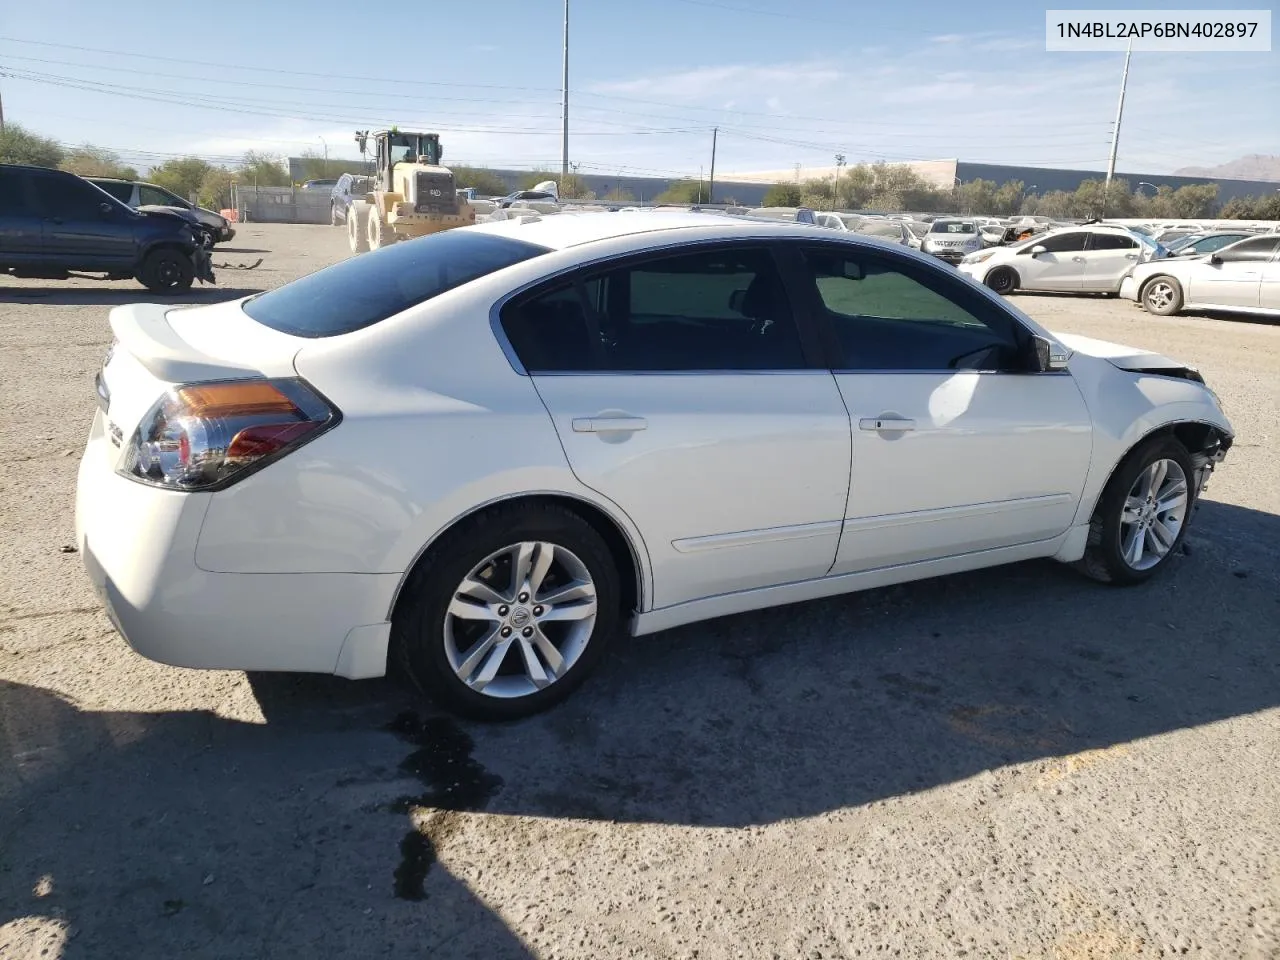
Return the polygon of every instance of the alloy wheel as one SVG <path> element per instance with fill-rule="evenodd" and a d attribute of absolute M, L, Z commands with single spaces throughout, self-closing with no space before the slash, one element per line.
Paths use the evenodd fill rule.
<path fill-rule="evenodd" d="M 1182 467 L 1173 459 L 1157 459 L 1139 474 L 1125 499 L 1120 522 L 1121 555 L 1128 566 L 1135 570 L 1147 570 L 1157 565 L 1168 555 L 1184 526 L 1189 499 L 1188 481 Z"/>
<path fill-rule="evenodd" d="M 477 564 L 456 588 L 445 614 L 443 633 L 446 657 L 456 676 L 473 691 L 497 698 L 513 698 L 531 695 L 561 679 L 581 657 L 592 636 L 597 617 L 596 587 L 583 560 L 566 548 L 546 541 L 526 541 L 503 547 Z"/>
<path fill-rule="evenodd" d="M 1167 309 L 1173 303 L 1175 296 L 1175 291 L 1169 282 L 1161 280 L 1151 284 L 1146 293 L 1147 302 L 1155 310 Z"/>

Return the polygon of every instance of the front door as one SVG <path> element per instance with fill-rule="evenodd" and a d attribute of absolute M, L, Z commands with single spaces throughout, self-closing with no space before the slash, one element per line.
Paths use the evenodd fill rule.
<path fill-rule="evenodd" d="M 880 253 L 848 253 L 831 248 L 809 247 L 803 256 L 816 290 L 815 308 L 829 329 L 838 367 L 835 375 L 852 420 L 853 464 L 846 519 L 833 574 L 848 573 L 1048 540 L 1066 531 L 1073 519 L 1090 462 L 1093 433 L 1087 407 L 1068 372 L 1028 373 L 1019 340 L 1027 335 L 1007 312 L 965 283 L 907 260 Z"/>
<path fill-rule="evenodd" d="M 1262 236 L 1243 241 L 1220 250 L 1212 258 L 1195 263 L 1189 278 L 1188 302 L 1195 304 L 1207 304 L 1227 306 L 1258 307 L 1260 302 L 1263 271 L 1269 264 L 1280 241 L 1278 236 Z"/>
<path fill-rule="evenodd" d="M 1084 256 L 1085 261 L 1083 290 L 1094 292 L 1117 292 L 1124 275 L 1140 260 L 1141 248 L 1136 238 L 1120 232 L 1095 231 L 1090 233 Z"/>
<path fill-rule="evenodd" d="M 835 558 L 848 490 L 850 435 L 848 416 L 832 375 L 803 344 L 770 251 L 759 244 L 695 248 L 601 268 L 509 304 L 502 312 L 503 327 L 551 415 L 571 467 L 579 480 L 623 509 L 641 531 L 652 563 L 654 606 L 665 607 L 703 597 L 825 576 Z"/>
<path fill-rule="evenodd" d="M 1259 298 L 1259 305 L 1264 308 L 1272 310 L 1280 311 L 1280 259 L 1274 259 L 1269 263 L 1262 265 L 1262 271 Z"/>
<path fill-rule="evenodd" d="M 42 218 L 33 198 L 30 175 L 20 170 L 0 170 L 0 264 L 19 265 L 39 262 L 42 254 Z"/>
<path fill-rule="evenodd" d="M 90 184 L 75 177 L 35 175 L 33 179 L 36 197 L 43 216 L 43 244 L 46 255 L 67 268 L 85 270 L 108 270 L 131 267 L 137 257 L 132 222 L 136 215 Z"/>
<path fill-rule="evenodd" d="M 1084 252 L 1088 234 L 1084 231 L 1071 231 L 1066 233 L 1043 237 L 1020 249 L 1012 264 L 1019 276 L 1020 286 L 1025 289 L 1076 291 L 1083 289 L 1085 263 Z M 1031 252 L 1042 247 L 1043 252 Z"/>

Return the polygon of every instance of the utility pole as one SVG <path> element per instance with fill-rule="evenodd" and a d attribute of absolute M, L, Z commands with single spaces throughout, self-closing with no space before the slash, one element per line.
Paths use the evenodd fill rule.
<path fill-rule="evenodd" d="M 835 161 L 836 165 L 833 183 L 833 193 L 831 209 L 833 212 L 836 210 L 838 201 L 838 189 L 840 177 L 840 172 L 846 160 L 846 156 L 840 152 L 835 155 Z"/>
<path fill-rule="evenodd" d="M 1132 40 L 1130 39 L 1126 52 L 1122 76 L 1122 81 L 1113 132 L 1112 142 L 1104 185 L 1102 208 L 1102 216 L 1106 215 L 1107 201 L 1110 187 L 1114 174 L 1118 149 L 1118 144 L 1132 48 Z"/>
<path fill-rule="evenodd" d="M 711 155 L 710 175 L 709 179 L 707 204 L 714 204 L 715 167 L 716 157 L 716 149 L 718 133 L 718 126 L 713 128 L 713 139 Z"/>
<path fill-rule="evenodd" d="M 562 97 L 562 180 L 568 175 L 569 169 L 569 86 L 569 0 L 564 0 L 563 56 Z"/>

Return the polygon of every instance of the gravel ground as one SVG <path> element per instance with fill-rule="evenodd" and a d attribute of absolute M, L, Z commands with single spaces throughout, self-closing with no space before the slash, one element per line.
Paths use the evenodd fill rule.
<path fill-rule="evenodd" d="M 628 643 L 568 705 L 527 723 L 485 728 L 435 716 L 390 682 L 184 671 L 137 658 L 110 629 L 70 545 L 75 471 L 93 406 L 91 379 L 108 342 L 107 308 L 147 298 L 133 283 L 0 281 L 0 503 L 0 958 L 258 958 L 404 956 L 499 958 L 1280 957 L 1280 458 L 1280 327 L 1200 316 L 1155 320 L 1125 301 L 1018 296 L 1017 303 L 1050 327 L 1157 349 L 1200 366 L 1240 433 L 1191 530 L 1188 553 L 1158 582 L 1132 590 L 1099 587 L 1050 562 L 1029 563 L 715 621 Z M 278 284 L 346 255 L 343 232 L 322 227 L 247 225 L 216 263 L 264 263 L 255 271 L 219 270 L 221 287 L 186 299 L 214 299 Z"/>

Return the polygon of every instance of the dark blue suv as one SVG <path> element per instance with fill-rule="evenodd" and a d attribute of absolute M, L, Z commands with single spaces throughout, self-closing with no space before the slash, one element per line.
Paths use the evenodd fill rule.
<path fill-rule="evenodd" d="M 161 211 L 141 212 L 133 210 L 80 177 L 70 173 L 40 167 L 0 164 L 0 274 L 43 279 L 67 279 L 73 271 L 105 274 L 108 280 L 135 278 L 152 292 L 188 290 L 194 279 L 212 283 L 214 279 L 208 256 L 190 223 L 179 214 Z"/>

